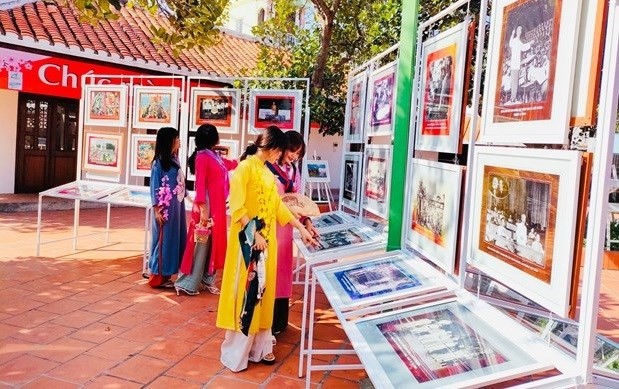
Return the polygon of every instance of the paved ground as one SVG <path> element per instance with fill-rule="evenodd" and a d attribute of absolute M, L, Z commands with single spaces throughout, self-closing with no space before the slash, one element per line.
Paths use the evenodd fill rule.
<path fill-rule="evenodd" d="M 130 208 L 112 208 L 110 243 L 105 243 L 105 234 L 99 234 L 81 238 L 74 252 L 71 240 L 43 245 L 40 257 L 35 257 L 36 212 L 0 213 L 0 388 L 201 388 L 303 388 L 306 381 L 297 377 L 301 314 L 301 286 L 295 286 L 289 329 L 278 337 L 275 353 L 278 362 L 273 366 L 253 364 L 244 372 L 235 374 L 222 367 L 218 359 L 222 333 L 215 325 L 217 297 L 206 293 L 194 297 L 178 296 L 171 290 L 151 290 L 141 276 L 143 235 L 143 210 Z M 619 342 L 619 329 L 615 321 L 619 314 L 619 271 L 603 273 L 602 300 L 603 308 L 600 313 L 600 332 Z M 345 335 L 329 308 L 324 295 L 318 295 L 317 347 L 350 349 Z M 354 388 L 371 386 L 364 371 L 315 372 L 311 378 L 312 388 Z M 72 231 L 73 211 L 44 211 L 43 241 L 69 237 Z M 105 225 L 105 209 L 82 209 L 80 234 L 101 233 Z M 341 355 L 322 359 L 350 363 L 358 362 L 356 357 Z"/>

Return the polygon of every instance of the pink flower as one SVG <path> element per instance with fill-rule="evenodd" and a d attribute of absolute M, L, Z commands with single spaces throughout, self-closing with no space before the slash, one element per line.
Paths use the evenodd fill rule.
<path fill-rule="evenodd" d="M 161 186 L 157 189 L 156 194 L 158 203 L 156 204 L 162 208 L 162 212 L 163 220 L 166 221 L 169 219 L 169 214 L 168 209 L 173 196 L 169 186 L 168 181 L 169 181 L 167 176 L 163 176 L 161 180 Z"/>

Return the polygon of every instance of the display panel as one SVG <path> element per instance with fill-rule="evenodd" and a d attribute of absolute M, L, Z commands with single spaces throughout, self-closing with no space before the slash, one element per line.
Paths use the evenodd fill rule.
<path fill-rule="evenodd" d="M 152 164 L 155 153 L 156 135 L 142 134 L 133 134 L 131 138 L 131 175 L 138 176 L 150 177 Z"/>
<path fill-rule="evenodd" d="M 358 213 L 360 206 L 360 191 L 363 161 L 363 154 L 359 152 L 344 152 L 344 163 L 342 175 L 343 188 L 342 190 L 341 201 L 342 205 Z"/>
<path fill-rule="evenodd" d="M 303 90 L 251 90 L 249 97 L 249 134 L 260 134 L 262 130 L 271 125 L 275 125 L 284 130 L 293 130 L 300 131 L 303 99 Z"/>
<path fill-rule="evenodd" d="M 364 116 L 366 100 L 367 75 L 365 72 L 356 76 L 349 80 L 348 87 L 347 102 L 345 114 L 344 139 L 349 142 L 363 142 L 364 128 Z"/>
<path fill-rule="evenodd" d="M 572 269 L 577 197 L 580 176 L 581 156 L 579 152 L 574 151 L 488 147 L 477 147 L 475 151 L 473 187 L 473 211 L 471 215 L 472 247 L 470 262 L 485 273 L 548 309 L 564 317 L 568 311 Z"/>
<path fill-rule="evenodd" d="M 454 273 L 456 257 L 460 203 L 460 194 L 462 183 L 462 167 L 460 166 L 417 159 L 413 159 L 411 166 L 409 178 L 409 199 L 410 207 L 407 214 L 406 237 L 406 242 L 428 259 L 449 273 Z"/>
<path fill-rule="evenodd" d="M 486 84 L 481 141 L 496 143 L 547 143 L 566 144 L 568 126 L 576 50 L 579 16 L 581 0 L 566 1 L 562 0 L 541 1 L 533 0 L 500 0 L 493 4 Z"/>
<path fill-rule="evenodd" d="M 238 133 L 238 116 L 240 104 L 240 89 L 205 88 L 197 87 L 191 89 L 191 109 L 190 130 L 195 131 L 201 124 L 211 124 L 217 127 L 218 132 L 223 133 Z"/>
<path fill-rule="evenodd" d="M 388 212 L 390 180 L 391 176 L 390 172 L 391 164 L 391 146 L 378 146 L 370 145 L 366 147 L 365 156 L 364 193 L 364 199 L 363 208 L 368 211 L 386 220 Z"/>
<path fill-rule="evenodd" d="M 85 112 L 84 125 L 108 126 L 117 127 L 125 127 L 127 122 L 127 87 L 123 85 L 84 85 L 85 107 Z"/>
<path fill-rule="evenodd" d="M 124 134 L 120 133 L 106 133 L 84 132 L 84 139 L 82 170 L 103 173 L 114 173 L 118 174 L 122 173 L 123 145 Z"/>
<path fill-rule="evenodd" d="M 370 75 L 368 87 L 366 110 L 366 121 L 367 125 L 366 136 L 388 135 L 392 133 L 395 110 L 396 80 L 397 62 L 393 62 L 376 70 Z"/>
<path fill-rule="evenodd" d="M 134 101 L 133 124 L 133 128 L 157 129 L 164 127 L 169 127 L 178 128 L 178 117 L 179 89 L 175 87 L 156 87 L 134 86 L 133 103 Z"/>
<path fill-rule="evenodd" d="M 463 87 L 466 61 L 468 22 L 463 22 L 429 39 L 423 43 L 421 86 L 422 96 L 420 100 L 420 111 L 415 148 L 419 150 L 426 150 L 439 152 L 458 153 L 459 148 L 463 94 Z"/>

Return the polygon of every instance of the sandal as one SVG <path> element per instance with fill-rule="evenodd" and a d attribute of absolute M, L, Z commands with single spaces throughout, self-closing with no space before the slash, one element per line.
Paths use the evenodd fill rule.
<path fill-rule="evenodd" d="M 174 282 L 171 280 L 167 280 L 167 281 L 160 285 L 159 288 L 174 288 Z"/>
<path fill-rule="evenodd" d="M 221 292 L 218 287 L 214 284 L 204 284 L 205 290 L 208 290 L 211 294 L 215 295 L 219 295 Z"/>
<path fill-rule="evenodd" d="M 270 354 L 267 354 L 262 358 L 261 363 L 267 365 L 272 365 L 276 363 L 275 357 L 273 353 L 268 353 Z"/>
<path fill-rule="evenodd" d="M 182 292 L 190 296 L 192 296 L 200 294 L 200 292 L 198 291 L 192 291 L 182 287 L 178 286 L 174 286 L 177 296 L 181 295 L 180 294 L 180 292 Z"/>

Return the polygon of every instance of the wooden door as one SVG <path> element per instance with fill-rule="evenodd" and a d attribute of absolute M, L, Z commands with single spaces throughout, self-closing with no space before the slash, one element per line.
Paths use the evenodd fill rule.
<path fill-rule="evenodd" d="M 76 164 L 78 112 L 78 100 L 58 99 L 42 95 L 20 94 L 18 109 L 18 128 L 16 162 L 15 193 L 35 193 L 75 180 Z"/>

